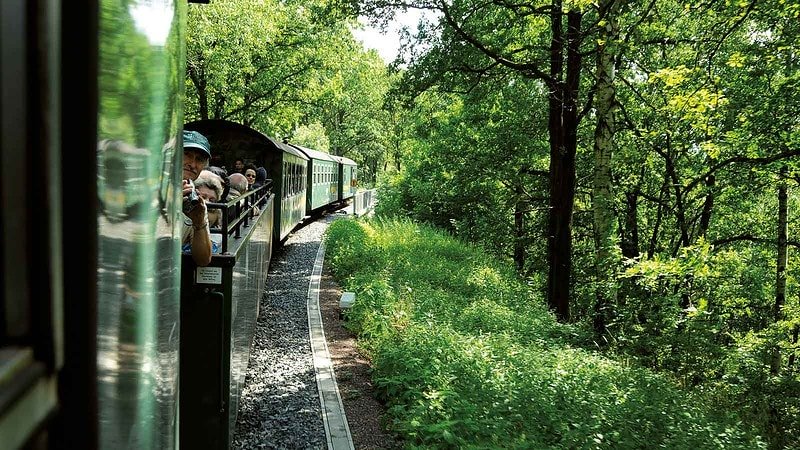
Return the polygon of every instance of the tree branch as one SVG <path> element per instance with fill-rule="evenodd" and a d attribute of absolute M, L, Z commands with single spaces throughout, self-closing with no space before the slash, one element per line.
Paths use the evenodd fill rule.
<path fill-rule="evenodd" d="M 777 239 L 762 238 L 754 236 L 750 234 L 743 234 L 715 240 L 710 243 L 716 247 L 730 244 L 736 242 L 746 241 L 764 244 L 770 244 L 777 245 Z M 800 241 L 790 240 L 786 244 L 795 247 L 800 248 Z"/>

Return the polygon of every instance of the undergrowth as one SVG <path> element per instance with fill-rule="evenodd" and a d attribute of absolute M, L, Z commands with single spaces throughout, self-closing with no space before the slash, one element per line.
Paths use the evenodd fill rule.
<path fill-rule="evenodd" d="M 355 305 L 347 312 L 348 324 L 359 336 L 359 343 L 372 357 L 375 385 L 389 408 L 390 428 L 404 438 L 409 448 L 528 448 L 532 449 L 647 448 L 693 449 L 698 448 L 764 448 L 763 442 L 743 427 L 730 413 L 691 403 L 687 394 L 659 375 L 647 370 L 628 367 L 588 349 L 588 334 L 574 326 L 557 323 L 538 294 L 517 278 L 512 267 L 437 230 L 402 220 L 364 222 L 338 219 L 328 229 L 326 261 L 341 284 L 358 296 Z"/>

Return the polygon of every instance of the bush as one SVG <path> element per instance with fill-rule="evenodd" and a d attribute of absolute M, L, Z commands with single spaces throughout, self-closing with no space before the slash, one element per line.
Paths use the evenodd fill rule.
<path fill-rule="evenodd" d="M 357 302 L 347 317 L 373 360 L 375 384 L 389 407 L 390 427 L 405 438 L 409 447 L 438 448 L 762 448 L 764 443 L 737 424 L 735 418 L 714 415 L 662 377 L 644 369 L 632 369 L 574 345 L 585 334 L 571 325 L 559 324 L 533 291 L 516 277 L 513 269 L 479 251 L 431 228 L 416 225 L 407 220 L 376 220 L 369 222 L 338 221 L 330 227 L 328 242 L 334 268 L 344 286 L 357 293 Z"/>

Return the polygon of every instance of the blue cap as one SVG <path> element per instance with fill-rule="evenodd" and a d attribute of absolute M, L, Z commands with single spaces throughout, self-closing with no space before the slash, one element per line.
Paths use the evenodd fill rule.
<path fill-rule="evenodd" d="M 200 133 L 196 131 L 189 131 L 183 130 L 183 148 L 196 148 L 202 150 L 206 154 L 209 159 L 211 159 L 210 144 L 206 137 Z"/>

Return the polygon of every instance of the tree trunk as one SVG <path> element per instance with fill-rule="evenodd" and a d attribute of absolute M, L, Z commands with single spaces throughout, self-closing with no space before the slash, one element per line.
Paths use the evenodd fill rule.
<path fill-rule="evenodd" d="M 627 258 L 633 258 L 638 257 L 640 253 L 639 246 L 638 223 L 638 207 L 639 189 L 638 187 L 631 191 L 625 193 L 626 199 L 626 208 L 625 221 L 621 238 L 621 247 L 622 255 Z"/>
<path fill-rule="evenodd" d="M 683 193 L 682 188 L 672 156 L 671 151 L 671 140 L 669 134 L 667 137 L 667 146 L 666 150 L 655 149 L 665 160 L 666 173 L 674 189 L 675 201 L 675 212 L 677 224 L 680 230 L 680 239 L 674 251 L 673 256 L 676 256 L 680 249 L 689 245 L 690 241 L 686 216 L 686 211 L 683 199 Z"/>
<path fill-rule="evenodd" d="M 577 144 L 577 128 L 578 122 L 577 101 L 581 64 L 581 56 L 579 50 L 581 21 L 582 15 L 577 11 L 568 11 L 567 16 L 566 49 L 566 77 L 564 77 L 564 34 L 561 28 L 563 14 L 561 1 L 554 0 L 551 18 L 553 36 L 551 42 L 551 83 L 548 97 L 549 109 L 548 129 L 550 142 L 550 190 L 548 230 L 548 286 L 547 295 L 549 306 L 554 309 L 560 321 L 569 321 L 569 294 L 571 271 L 571 222 L 575 191 L 575 160 Z"/>
<path fill-rule="evenodd" d="M 524 211 L 525 207 L 523 186 L 518 183 L 515 187 L 515 197 L 514 224 L 514 234 L 515 238 L 514 245 L 514 261 L 517 271 L 521 273 L 524 268 L 525 262 L 525 244 L 524 217 Z"/>
<path fill-rule="evenodd" d="M 776 322 L 783 319 L 783 307 L 785 303 L 786 285 L 786 271 L 788 260 L 788 247 L 787 243 L 788 225 L 788 198 L 786 181 L 787 169 L 785 165 L 780 171 L 780 176 L 778 192 L 778 241 L 776 272 L 776 294 L 774 308 L 774 319 Z M 771 364 L 771 373 L 777 375 L 780 371 L 780 352 L 777 347 L 773 353 Z"/>
<path fill-rule="evenodd" d="M 658 239 L 660 227 L 664 211 L 663 204 L 664 198 L 668 193 L 668 187 L 669 181 L 665 176 L 659 195 L 659 199 L 657 209 L 656 218 L 648 248 L 648 259 L 652 259 L 656 251 L 658 244 Z"/>
<path fill-rule="evenodd" d="M 797 352 L 797 347 L 798 339 L 800 336 L 800 326 L 796 325 L 793 328 L 791 341 L 792 347 L 792 351 L 788 358 L 787 364 L 787 368 L 790 372 L 793 370 Z"/>
<path fill-rule="evenodd" d="M 681 249 L 690 245 L 690 240 L 687 220 L 682 188 L 672 156 L 671 149 L 671 140 L 669 134 L 667 137 L 667 147 L 665 151 L 656 150 L 664 157 L 668 178 L 673 186 L 675 198 L 675 212 L 676 220 L 680 230 L 680 238 L 673 251 L 672 257 L 676 257 Z M 684 283 L 687 290 L 681 294 L 680 306 L 682 310 L 686 310 L 691 304 L 690 291 L 693 280 L 692 274 L 688 274 Z M 679 285 L 676 289 L 680 289 Z"/>
<path fill-rule="evenodd" d="M 614 146 L 616 96 L 615 95 L 615 65 L 613 45 L 618 36 L 618 24 L 615 10 L 620 0 L 601 0 L 600 5 L 601 17 L 605 17 L 605 25 L 600 27 L 596 64 L 595 104 L 597 121 L 594 136 L 594 170 L 592 198 L 593 202 L 596 283 L 595 288 L 594 329 L 598 335 L 605 335 L 607 331 L 606 327 L 613 315 L 612 310 L 616 302 L 616 282 L 615 275 L 617 263 L 614 199 L 612 191 L 612 173 L 611 162 Z"/>
<path fill-rule="evenodd" d="M 776 282 L 776 294 L 774 312 L 774 317 L 776 321 L 782 320 L 783 316 L 783 305 L 785 304 L 786 286 L 786 271 L 788 260 L 788 247 L 787 243 L 788 227 L 788 198 L 786 181 L 787 169 L 785 166 L 780 169 L 780 175 L 781 179 L 779 183 L 778 196 L 778 246 L 777 259 Z"/>
<path fill-rule="evenodd" d="M 698 236 L 706 237 L 710 222 L 714 201 L 715 176 L 712 174 L 705 179 L 705 184 L 707 191 L 700 220 L 700 227 Z"/>
<path fill-rule="evenodd" d="M 187 69 L 189 77 L 197 90 L 200 119 L 207 120 L 209 117 L 208 96 L 206 86 L 206 81 L 203 61 L 197 61 L 191 64 L 187 64 Z"/>

